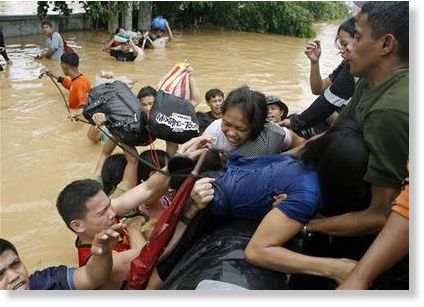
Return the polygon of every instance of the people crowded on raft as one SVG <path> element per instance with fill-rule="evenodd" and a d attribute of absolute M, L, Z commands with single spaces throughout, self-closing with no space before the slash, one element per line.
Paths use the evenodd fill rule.
<path fill-rule="evenodd" d="M 181 145 L 167 143 L 167 152 L 150 151 L 139 154 L 135 146 L 126 146 L 123 154 L 111 155 L 116 145 L 110 140 L 102 148 L 96 171 L 96 180 L 87 179 L 71 182 L 59 193 L 56 206 L 67 227 L 76 234 L 79 268 L 63 266 L 51 267 L 29 275 L 12 243 L 0 238 L 0 289 L 122 289 L 132 262 L 150 238 L 149 231 L 165 209 L 171 198 L 170 189 L 178 189 L 182 179 L 175 175 L 188 174 L 200 154 L 208 149 L 208 158 L 191 192 L 191 200 L 184 209 L 173 236 L 160 258 L 148 285 L 148 289 L 158 289 L 188 249 L 207 232 L 235 219 L 248 219 L 259 223 L 244 252 L 245 261 L 259 267 L 289 274 L 293 287 L 306 274 L 314 287 L 327 287 L 317 276 L 332 280 L 331 289 L 366 289 L 378 285 L 378 276 L 395 265 L 408 263 L 409 186 L 404 189 L 392 208 L 393 202 L 403 187 L 408 171 L 405 167 L 408 155 L 409 16 L 408 4 L 401 2 L 366 2 L 356 17 L 345 21 L 338 29 L 336 39 L 343 61 L 328 78 L 321 79 L 319 63 L 321 49 L 319 41 L 307 44 L 305 53 L 311 62 L 310 79 L 312 92 L 320 96 L 301 114 L 288 117 L 288 108 L 279 97 L 265 95 L 246 86 L 231 91 L 224 101 L 224 93 L 218 89 L 207 91 L 205 98 L 211 112 L 202 113 L 204 134 Z M 55 79 L 70 91 L 68 105 L 73 115 L 78 115 L 86 102 L 92 83 L 78 71 L 79 57 L 75 54 L 63 52 L 64 42 L 49 22 L 43 22 L 43 31 L 48 37 L 49 48 L 43 56 L 54 58 L 59 54 L 65 79 L 44 68 L 44 73 Z M 137 56 L 138 48 L 130 35 L 115 51 L 116 37 L 108 43 L 108 52 L 119 61 L 133 61 Z M 158 47 L 166 29 L 171 40 L 173 35 L 167 21 L 158 17 L 152 25 L 155 35 L 145 32 L 143 46 Z M 137 98 L 147 114 L 152 110 L 157 92 L 152 86 L 140 88 Z M 293 249 L 291 245 L 297 236 L 307 236 L 309 242 L 327 242 L 328 250 Z M 305 141 L 318 131 L 309 131 L 335 111 L 341 113 L 324 134 Z M 195 107 L 200 101 L 200 93 L 190 71 L 191 102 Z M 153 164 L 161 156 L 159 167 L 171 173 L 171 178 L 140 163 L 139 158 Z M 96 113 L 92 119 L 99 128 L 106 120 L 106 114 Z M 405 286 L 405 279 L 392 278 L 390 286 L 401 288 Z M 124 216 L 134 214 L 125 224 L 117 222 Z M 125 30 L 119 29 L 117 34 L 126 35 Z M 354 76 L 360 78 L 355 88 Z"/>

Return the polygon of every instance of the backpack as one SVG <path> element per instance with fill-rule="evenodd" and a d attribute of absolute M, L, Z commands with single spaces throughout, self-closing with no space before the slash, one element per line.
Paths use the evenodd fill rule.
<path fill-rule="evenodd" d="M 84 109 L 83 116 L 93 124 L 92 117 L 95 113 L 105 113 L 107 120 L 105 125 L 113 136 L 121 142 L 130 146 L 149 145 L 149 136 L 147 128 L 147 117 L 137 98 L 126 84 L 121 81 L 117 80 L 111 83 L 100 84 L 92 89 L 88 98 L 88 102 Z"/>
<path fill-rule="evenodd" d="M 161 90 L 158 90 L 149 117 L 149 125 L 152 136 L 156 138 L 180 144 L 184 143 L 193 138 L 199 136 L 199 122 L 196 116 L 193 105 L 187 100 L 173 95 L 168 94 Z"/>

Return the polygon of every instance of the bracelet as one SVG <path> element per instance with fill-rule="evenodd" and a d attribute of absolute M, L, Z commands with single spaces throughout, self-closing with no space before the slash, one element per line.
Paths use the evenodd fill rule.
<path fill-rule="evenodd" d="M 145 218 L 145 222 L 148 222 L 150 220 L 150 216 L 146 213 L 144 211 L 140 211 L 139 209 L 139 214 Z"/>
<path fill-rule="evenodd" d="M 308 223 L 304 225 L 301 231 L 302 234 L 306 236 L 310 236 L 309 228 L 309 224 Z"/>
<path fill-rule="evenodd" d="M 182 215 L 180 219 L 181 222 L 188 226 L 191 222 L 193 220 L 184 215 Z"/>

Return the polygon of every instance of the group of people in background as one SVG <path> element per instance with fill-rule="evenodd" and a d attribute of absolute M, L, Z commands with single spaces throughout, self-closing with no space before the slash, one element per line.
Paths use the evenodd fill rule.
<path fill-rule="evenodd" d="M 108 140 L 103 145 L 93 178 L 73 181 L 59 193 L 56 204 L 59 213 L 67 227 L 75 234 L 79 268 L 69 268 L 65 266 L 51 267 L 29 275 L 13 244 L 2 238 L 0 242 L 0 289 L 121 289 L 127 277 L 131 262 L 149 240 L 154 225 L 175 195 L 168 176 L 140 164 L 136 156 L 151 162 L 158 159 L 164 170 L 173 155 L 184 155 L 196 161 L 202 151 L 207 151 L 207 158 L 172 238 L 150 278 L 147 289 L 159 289 L 187 250 L 210 229 L 218 228 L 230 220 L 245 219 L 257 221 L 258 227 L 245 248 L 244 260 L 261 268 L 290 274 L 290 288 L 298 289 L 409 289 L 409 175 L 409 8 L 407 2 L 364 2 L 359 13 L 341 24 L 336 34 L 335 42 L 342 58 L 340 65 L 326 78 L 321 77 L 319 61 L 322 50 L 319 41 L 309 42 L 304 52 L 310 61 L 310 90 L 319 97 L 301 114 L 289 114 L 289 107 L 282 99 L 242 86 L 226 94 L 217 87 L 205 92 L 205 101 L 211 111 L 197 113 L 201 135 L 181 145 L 167 144 L 167 151 L 151 150 L 139 154 L 136 147 L 130 147 L 122 154 L 112 154 L 116 144 Z M 76 53 L 66 52 L 63 40 L 46 20 L 41 26 L 47 37 L 47 49 L 40 57 L 59 58 L 65 77 L 58 76 L 48 70 L 42 70 L 69 90 L 69 106 L 72 118 L 81 114 L 91 89 L 91 81 L 78 70 L 79 58 Z M 138 33 L 126 33 L 125 29 L 117 29 L 122 41 L 114 36 L 104 49 L 119 61 L 133 61 L 141 48 L 155 47 L 155 40 L 163 38 L 166 29 L 169 41 L 174 37 L 167 21 L 151 22 L 159 27 Z M 140 104 L 148 114 L 155 101 L 156 89 L 145 85 L 137 94 Z M 103 114 L 92 117 L 98 127 L 90 127 L 89 138 L 96 142 L 100 139 L 98 129 L 106 122 Z M 201 99 L 196 82 L 191 75 L 192 105 L 197 106 Z M 298 236 L 304 236 L 310 243 L 300 250 L 292 248 L 291 242 Z M 124 222 L 116 222 L 130 213 L 131 217 Z"/>

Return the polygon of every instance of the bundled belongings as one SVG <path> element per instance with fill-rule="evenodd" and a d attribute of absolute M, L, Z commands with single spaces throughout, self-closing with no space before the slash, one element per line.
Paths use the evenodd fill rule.
<path fill-rule="evenodd" d="M 105 125 L 113 136 L 119 141 L 130 146 L 149 145 L 149 135 L 147 127 L 147 117 L 137 98 L 125 83 L 117 80 L 111 83 L 102 84 L 92 89 L 88 98 L 88 102 L 84 109 L 83 116 L 93 124 L 92 118 L 95 113 L 105 113 L 107 120 Z"/>
<path fill-rule="evenodd" d="M 189 74 L 187 70 L 189 64 L 187 61 L 183 63 L 178 63 L 162 78 L 157 87 L 158 90 L 162 90 L 169 94 L 177 96 L 190 101 L 190 89 Z"/>
<path fill-rule="evenodd" d="M 188 101 L 182 98 L 168 94 L 161 90 L 158 90 L 149 117 L 149 126 L 153 137 L 159 138 L 168 141 L 181 144 L 195 137 L 199 136 L 199 124 L 193 105 Z"/>

